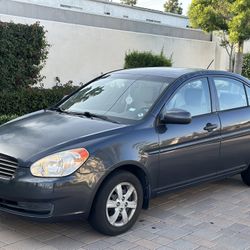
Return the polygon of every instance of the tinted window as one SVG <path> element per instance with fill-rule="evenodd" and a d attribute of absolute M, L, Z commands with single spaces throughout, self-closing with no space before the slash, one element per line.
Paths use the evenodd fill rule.
<path fill-rule="evenodd" d="M 132 76 L 124 74 L 115 74 L 95 81 L 80 90 L 71 97 L 60 106 L 63 109 L 68 112 L 75 112 L 79 113 L 90 112 L 95 114 L 120 118 L 134 120 L 141 120 L 148 112 L 165 89 L 169 84 L 166 79 L 163 80 L 143 78 L 142 76 Z"/>
<path fill-rule="evenodd" d="M 218 98 L 219 100 L 220 110 L 226 110 L 238 108 L 247 106 L 247 101 L 244 87 L 243 83 L 240 82 L 232 79 L 226 78 L 214 78 L 215 85 L 217 90 Z"/>
<path fill-rule="evenodd" d="M 181 109 L 190 112 L 192 116 L 195 116 L 210 113 L 211 111 L 211 104 L 210 93 L 207 79 L 205 78 L 203 79 L 195 80 L 185 84 L 178 90 L 177 91 L 166 106 L 166 111 L 168 111 L 174 109 Z"/>

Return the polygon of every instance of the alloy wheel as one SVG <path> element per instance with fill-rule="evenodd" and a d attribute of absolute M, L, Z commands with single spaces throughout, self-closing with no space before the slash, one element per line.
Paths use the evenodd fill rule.
<path fill-rule="evenodd" d="M 127 182 L 124 182 L 119 184 L 111 191 L 106 204 L 106 215 L 108 220 L 110 224 L 116 227 L 121 227 L 126 225 L 132 218 L 136 210 L 138 203 L 138 197 L 137 192 L 135 188 L 132 184 Z"/>

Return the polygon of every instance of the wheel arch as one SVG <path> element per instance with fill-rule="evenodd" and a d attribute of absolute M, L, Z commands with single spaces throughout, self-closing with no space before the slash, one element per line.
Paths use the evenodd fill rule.
<path fill-rule="evenodd" d="M 133 174 L 138 178 L 142 185 L 143 191 L 143 209 L 147 209 L 149 206 L 149 202 L 151 194 L 150 182 L 149 177 L 145 170 L 141 167 L 135 164 L 125 164 L 117 167 L 108 172 L 104 177 L 97 188 L 97 189 L 93 197 L 91 206 L 90 210 L 90 214 L 91 213 L 93 205 L 95 204 L 96 196 L 97 198 L 98 194 L 102 187 L 109 178 L 110 178 L 116 173 L 120 171 L 127 171 Z"/>

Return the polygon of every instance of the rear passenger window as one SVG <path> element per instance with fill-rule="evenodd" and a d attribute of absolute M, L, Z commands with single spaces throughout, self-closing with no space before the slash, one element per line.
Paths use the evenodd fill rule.
<path fill-rule="evenodd" d="M 247 106 L 247 100 L 245 90 L 243 83 L 240 82 L 232 79 L 226 78 L 214 78 L 215 85 L 217 92 L 219 101 L 220 109 L 221 111 L 233 109 Z"/>

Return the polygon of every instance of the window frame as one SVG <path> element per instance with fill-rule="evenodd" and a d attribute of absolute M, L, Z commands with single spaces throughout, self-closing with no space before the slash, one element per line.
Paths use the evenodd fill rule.
<path fill-rule="evenodd" d="M 249 94 L 249 96 L 248 96 L 248 91 L 247 90 L 248 87 L 250 89 L 250 86 L 248 84 L 244 84 L 246 95 L 247 97 L 248 106 L 250 106 L 250 94 Z M 249 93 L 250 93 L 250 92 Z"/>
<path fill-rule="evenodd" d="M 249 108 L 250 104 L 247 93 L 246 86 L 250 88 L 250 84 L 249 86 L 248 83 L 239 78 L 231 76 L 232 75 L 223 75 L 217 74 L 219 75 L 211 75 L 209 76 L 209 80 L 213 89 L 215 101 L 215 104 L 217 112 L 225 112 L 232 111 L 236 110 Z M 246 106 L 245 106 L 234 108 L 223 110 L 220 109 L 220 104 L 217 89 L 215 83 L 215 78 L 222 78 L 236 81 L 243 84 L 243 86 L 246 98 L 247 104 Z"/>
<path fill-rule="evenodd" d="M 172 92 L 168 99 L 164 104 L 160 112 L 161 113 L 163 112 L 165 108 L 169 103 L 178 91 L 187 84 L 194 81 L 205 79 L 208 85 L 209 94 L 210 100 L 211 111 L 209 113 L 199 114 L 201 115 L 192 116 L 192 118 L 194 118 L 209 115 L 214 113 L 217 111 L 216 108 L 216 104 L 214 98 L 214 90 L 210 83 L 209 76 L 203 76 L 199 75 L 188 79 L 180 83 L 178 87 Z"/>

